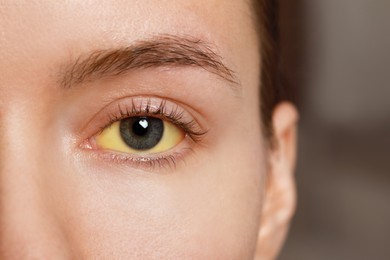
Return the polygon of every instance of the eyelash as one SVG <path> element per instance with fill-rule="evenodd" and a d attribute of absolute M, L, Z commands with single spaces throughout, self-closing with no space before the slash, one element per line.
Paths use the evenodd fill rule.
<path fill-rule="evenodd" d="M 101 128 L 100 132 L 107 127 L 115 122 L 131 117 L 140 116 L 147 116 L 156 117 L 162 119 L 167 120 L 171 123 L 179 127 L 195 142 L 199 142 L 202 138 L 207 132 L 200 129 L 195 121 L 196 120 L 185 121 L 183 118 L 183 112 L 178 111 L 179 107 L 177 105 L 168 112 L 165 99 L 161 101 L 158 107 L 154 112 L 152 109 L 150 99 L 149 99 L 145 108 L 142 108 L 142 103 L 138 106 L 135 105 L 134 101 L 132 101 L 131 109 L 127 107 L 123 108 L 119 103 L 118 106 L 118 110 L 119 114 L 108 114 L 108 124 Z"/>
<path fill-rule="evenodd" d="M 185 134 L 185 138 L 189 137 L 196 144 L 201 142 L 208 131 L 202 129 L 194 119 L 189 120 L 184 119 L 184 111 L 178 105 L 170 106 L 171 107 L 166 106 L 167 100 L 162 100 L 159 102 L 157 107 L 153 106 L 150 98 L 145 101 L 147 101 L 146 106 L 144 101 L 137 105 L 132 98 L 131 106 L 118 104 L 114 112 L 108 113 L 104 120 L 106 122 L 94 136 L 100 133 L 107 127 L 116 122 L 130 117 L 143 116 L 155 117 L 164 120 L 166 120 L 183 130 Z M 104 159 L 108 159 L 118 163 L 132 163 L 138 168 L 145 168 L 153 170 L 156 166 L 160 168 L 176 168 L 177 162 L 185 159 L 188 152 L 193 152 L 193 148 L 187 147 L 189 148 L 184 148 L 179 152 L 171 152 L 171 154 L 158 156 L 150 156 L 134 157 L 126 154 L 114 152 L 106 152 L 102 153 Z"/>

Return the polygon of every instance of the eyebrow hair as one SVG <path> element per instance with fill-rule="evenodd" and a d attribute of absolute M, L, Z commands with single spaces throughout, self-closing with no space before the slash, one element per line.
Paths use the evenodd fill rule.
<path fill-rule="evenodd" d="M 67 66 L 62 70 L 60 82 L 64 88 L 69 88 L 87 81 L 91 81 L 108 76 L 115 76 L 124 74 L 132 70 L 156 67 L 167 67 L 188 66 L 199 67 L 220 77 L 233 85 L 240 85 L 235 72 L 224 64 L 220 55 L 212 49 L 212 45 L 196 38 L 188 37 L 181 37 L 169 35 L 160 35 L 147 40 L 138 41 L 129 46 L 123 48 L 102 50 L 95 51 L 87 55 L 81 56 L 72 64 Z"/>

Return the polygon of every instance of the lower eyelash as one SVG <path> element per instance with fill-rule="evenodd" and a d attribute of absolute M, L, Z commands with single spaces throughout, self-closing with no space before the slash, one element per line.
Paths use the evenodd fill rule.
<path fill-rule="evenodd" d="M 103 160 L 120 164 L 127 163 L 133 164 L 136 168 L 140 168 L 144 170 L 151 171 L 155 170 L 156 167 L 164 169 L 172 170 L 176 169 L 178 163 L 185 163 L 185 158 L 188 154 L 194 152 L 192 148 L 186 148 L 180 152 L 176 152 L 172 154 L 153 158 L 154 157 L 131 157 L 127 155 L 118 153 L 111 152 L 101 152 L 98 157 Z"/>

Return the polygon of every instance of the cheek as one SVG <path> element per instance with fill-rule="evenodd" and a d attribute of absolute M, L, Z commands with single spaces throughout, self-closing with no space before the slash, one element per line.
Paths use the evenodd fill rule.
<path fill-rule="evenodd" d="M 59 219 L 75 253 L 87 258 L 101 257 L 118 258 L 125 256 L 132 258 L 209 259 L 245 259 L 250 258 L 255 246 L 262 198 L 263 179 L 265 172 L 265 157 L 260 136 L 255 130 L 244 135 L 238 134 L 246 129 L 232 127 L 215 146 L 207 148 L 207 152 L 193 154 L 197 158 L 169 175 L 147 174 L 124 168 L 113 168 L 109 169 L 95 165 L 81 156 L 77 158 L 60 158 L 52 165 L 57 165 L 56 188 L 52 191 L 53 197 L 58 198 L 53 204 L 57 209 Z"/>

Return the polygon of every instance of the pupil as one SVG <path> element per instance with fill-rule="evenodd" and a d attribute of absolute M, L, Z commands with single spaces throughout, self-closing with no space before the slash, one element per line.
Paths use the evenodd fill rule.
<path fill-rule="evenodd" d="M 136 121 L 135 121 L 132 127 L 133 133 L 139 136 L 143 136 L 147 134 L 148 133 L 148 129 L 149 125 L 148 120 L 144 118 L 142 118 Z"/>

